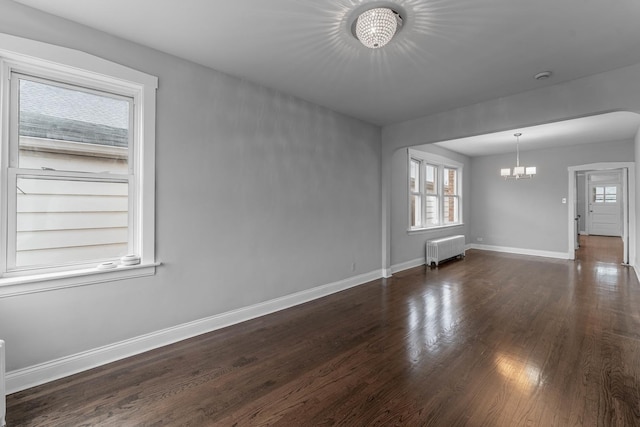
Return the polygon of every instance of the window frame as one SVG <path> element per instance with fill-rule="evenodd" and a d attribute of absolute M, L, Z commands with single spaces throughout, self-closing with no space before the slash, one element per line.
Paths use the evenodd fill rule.
<path fill-rule="evenodd" d="M 408 227 L 407 232 L 417 232 L 436 229 L 461 226 L 464 225 L 463 218 L 463 193 L 462 195 L 463 164 L 454 160 L 441 156 L 413 149 L 407 149 L 408 167 L 409 169 L 407 174 L 408 178 L 408 216 L 407 220 Z M 458 221 L 454 223 L 445 224 L 444 221 L 445 198 L 453 198 L 457 198 L 458 210 Z M 436 197 L 438 210 L 438 223 L 434 225 L 425 225 L 426 221 L 426 197 Z M 452 195 L 446 195 L 444 187 L 444 169 L 452 169 L 456 170 L 456 194 Z M 418 226 L 413 226 L 411 222 L 411 197 L 415 195 L 420 195 L 422 223 Z M 426 166 L 431 166 L 435 167 L 437 172 L 436 179 L 436 193 L 428 193 L 425 188 Z M 419 162 L 419 186 L 420 194 L 411 191 L 411 166 L 412 162 Z"/>
<path fill-rule="evenodd" d="M 423 214 L 422 186 L 424 185 L 421 181 L 420 177 L 421 177 L 420 169 L 421 167 L 421 162 L 417 160 L 409 158 L 409 165 L 408 174 L 409 180 L 408 184 L 409 194 L 408 206 L 409 212 L 409 223 L 411 223 L 411 217 L 413 213 L 412 204 L 411 204 L 414 197 L 418 197 L 420 202 L 420 216 L 424 215 Z M 412 167 L 414 162 L 418 163 L 418 173 L 416 185 L 412 185 L 411 180 Z M 418 187 L 418 191 L 414 191 L 414 187 Z"/>
<path fill-rule="evenodd" d="M 51 80 L 48 76 L 29 74 L 20 71 L 19 67 L 10 67 L 9 72 L 10 86 L 11 90 L 9 103 L 10 113 L 9 124 L 10 133 L 8 142 L 9 146 L 7 189 L 7 208 L 5 212 L 7 216 L 7 235 L 6 265 L 3 269 L 5 276 L 33 274 L 38 271 L 56 271 L 95 267 L 98 263 L 116 260 L 108 257 L 99 258 L 88 261 L 80 261 L 44 266 L 30 266 L 20 267 L 16 266 L 17 252 L 17 192 L 13 191 L 16 187 L 19 178 L 111 183 L 126 183 L 130 192 L 136 186 L 137 166 L 134 149 L 137 144 L 135 137 L 135 129 L 130 129 L 136 125 L 134 114 L 134 101 L 131 97 L 86 87 L 82 87 L 65 82 Z M 78 172 L 62 170 L 52 170 L 30 169 L 19 165 L 20 138 L 19 133 L 19 103 L 17 98 L 20 80 L 25 80 L 48 85 L 122 100 L 129 103 L 129 139 L 127 149 L 127 174 L 86 172 Z M 136 226 L 137 208 L 134 198 L 128 196 L 128 246 L 127 253 L 139 253 L 139 243 L 136 237 Z"/>
<path fill-rule="evenodd" d="M 423 228 L 428 228 L 437 227 L 442 218 L 443 207 L 442 206 L 442 194 L 443 190 L 442 185 L 442 177 L 439 164 L 428 160 L 421 160 L 413 159 L 420 163 L 420 176 L 424 179 L 419 179 L 423 187 L 421 201 L 422 199 L 422 207 L 423 211 L 421 215 L 424 222 L 426 222 L 428 218 L 427 210 L 429 206 L 428 201 L 429 198 L 435 198 L 436 202 L 437 220 L 438 224 Z M 426 188 L 427 167 L 431 167 L 435 169 L 435 191 L 431 192 Z"/>
<path fill-rule="evenodd" d="M 445 225 L 456 225 L 460 222 L 461 212 L 460 205 L 461 201 L 460 192 L 460 177 L 461 175 L 460 168 L 443 165 L 442 168 L 442 175 L 443 181 L 442 186 L 443 190 L 442 195 L 442 218 L 444 223 L 445 217 L 444 211 L 447 205 L 445 202 L 448 198 L 454 200 L 458 207 L 457 211 L 457 215 L 459 219 L 457 222 L 442 224 Z M 448 194 L 444 191 L 445 185 L 444 179 L 445 175 L 448 170 L 455 170 L 455 190 L 453 194 Z"/>
<path fill-rule="evenodd" d="M 103 59 L 80 51 L 0 33 L 0 231 L 4 237 L 0 242 L 0 297 L 10 295 L 154 274 L 157 263 L 155 259 L 155 133 L 157 77 Z M 8 271 L 9 233 L 16 227 L 8 225 L 10 208 L 15 207 L 15 202 L 10 199 L 11 181 L 15 184 L 16 170 L 10 170 L 14 147 L 11 138 L 17 137 L 17 130 L 11 121 L 15 116 L 10 110 L 14 104 L 10 98 L 17 93 L 11 87 L 17 79 L 13 73 L 50 81 L 57 85 L 69 85 L 132 99 L 130 139 L 135 141 L 129 148 L 129 175 L 114 174 L 108 177 L 99 177 L 112 181 L 127 179 L 133 182 L 129 189 L 129 205 L 133 216 L 129 229 L 129 242 L 136 242 L 137 247 L 130 248 L 141 257 L 141 264 L 133 266 L 119 266 L 112 270 L 98 270 L 94 262 L 47 268 Z M 28 170 L 17 175 L 29 175 L 48 176 L 47 171 Z M 69 176 L 81 177 L 88 174 L 67 172 Z"/>
<path fill-rule="evenodd" d="M 610 205 L 618 203 L 618 184 L 604 183 L 602 184 L 593 184 L 593 188 L 594 192 L 592 195 L 592 203 L 599 205 Z M 602 200 L 598 200 L 598 196 L 597 189 L 602 187 Z M 607 191 L 612 188 L 615 189 L 613 193 Z M 607 196 L 610 196 L 613 195 L 613 199 L 608 199 Z"/>

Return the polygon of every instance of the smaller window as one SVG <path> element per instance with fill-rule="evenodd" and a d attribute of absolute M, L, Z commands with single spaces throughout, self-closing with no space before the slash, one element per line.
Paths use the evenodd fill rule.
<path fill-rule="evenodd" d="M 459 208 L 458 177 L 458 170 L 456 169 L 444 167 L 444 215 L 443 220 L 446 225 L 459 223 Z"/>
<path fill-rule="evenodd" d="M 593 189 L 593 197 L 592 195 L 593 202 L 598 204 L 603 203 L 617 203 L 617 186 L 594 186 Z"/>
<path fill-rule="evenodd" d="M 460 184 L 462 169 L 462 165 L 448 159 L 430 155 L 426 153 L 410 150 L 409 155 L 409 223 L 410 229 L 422 229 L 461 224 L 461 197 Z"/>
<path fill-rule="evenodd" d="M 438 174 L 438 165 L 424 164 L 425 178 L 424 195 L 425 201 L 425 219 L 424 224 L 428 227 L 436 226 L 439 224 L 440 216 L 439 197 Z"/>
<path fill-rule="evenodd" d="M 422 198 L 420 190 L 420 162 L 412 159 L 410 166 L 410 213 L 411 217 L 410 221 L 413 227 L 414 225 L 422 223 Z"/>

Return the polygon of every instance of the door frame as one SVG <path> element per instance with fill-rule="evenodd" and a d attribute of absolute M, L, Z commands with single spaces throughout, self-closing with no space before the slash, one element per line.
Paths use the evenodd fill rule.
<path fill-rule="evenodd" d="M 629 220 L 635 218 L 635 162 L 602 162 L 568 167 L 568 247 L 567 258 L 571 260 L 575 260 L 576 241 L 574 233 L 575 231 L 575 221 L 577 197 L 576 173 L 579 171 L 598 171 L 622 169 L 622 190 L 624 207 L 623 208 L 623 221 L 622 225 L 623 231 L 623 245 L 624 247 L 623 264 L 630 264 L 630 260 L 635 260 L 636 234 L 635 221 Z"/>

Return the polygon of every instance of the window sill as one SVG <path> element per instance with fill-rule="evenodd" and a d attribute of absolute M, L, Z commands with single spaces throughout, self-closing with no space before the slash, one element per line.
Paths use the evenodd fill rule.
<path fill-rule="evenodd" d="M 154 275 L 156 267 L 161 263 L 154 263 L 152 264 L 141 264 L 130 266 L 123 266 L 121 265 L 114 269 L 108 270 L 100 270 L 93 268 L 60 272 L 23 276 L 0 278 L 0 298 L 49 291 L 53 290 L 87 285 L 111 281 Z"/>
<path fill-rule="evenodd" d="M 458 224 L 444 225 L 426 228 L 420 228 L 408 229 L 407 232 L 409 234 L 420 234 L 433 231 L 451 228 L 460 227 L 464 226 L 464 223 L 456 223 Z"/>

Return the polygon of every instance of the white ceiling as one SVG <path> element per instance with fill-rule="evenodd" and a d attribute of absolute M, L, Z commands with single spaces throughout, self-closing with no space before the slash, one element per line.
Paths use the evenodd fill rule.
<path fill-rule="evenodd" d="M 48 0 L 16 0 L 22 3 L 98 29 L 255 82 L 373 123 L 389 124 L 633 64 L 640 61 L 640 0 L 395 0 L 405 15 L 405 25 L 390 44 L 381 49 L 369 50 L 352 37 L 348 27 L 355 10 L 382 2 L 364 0 Z M 553 78 L 537 82 L 531 77 L 542 70 L 553 70 Z"/>
<path fill-rule="evenodd" d="M 615 112 L 605 114 L 580 118 L 501 132 L 439 142 L 435 144 L 456 152 L 472 157 L 505 153 L 511 152 L 515 153 L 516 147 L 516 140 L 514 133 L 521 132 L 519 147 L 521 151 L 526 151 L 554 147 L 605 142 L 627 141 L 634 138 L 640 125 L 640 115 L 629 112 Z"/>

